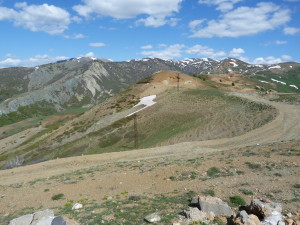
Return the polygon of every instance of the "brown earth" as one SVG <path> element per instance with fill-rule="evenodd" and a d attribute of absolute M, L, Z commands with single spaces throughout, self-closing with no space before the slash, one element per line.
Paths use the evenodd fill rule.
<path fill-rule="evenodd" d="M 23 210 L 27 207 L 33 207 L 33 210 L 54 207 L 62 207 L 67 200 L 77 201 L 83 198 L 94 200 L 100 204 L 104 201 L 102 197 L 109 196 L 114 198 L 121 193 L 136 194 L 150 196 L 160 193 L 168 193 L 176 190 L 183 193 L 192 190 L 199 194 L 208 188 L 215 191 L 216 195 L 224 200 L 233 195 L 241 195 L 249 202 L 252 197 L 267 197 L 284 204 L 285 209 L 295 213 L 299 208 L 299 192 L 294 185 L 299 184 L 300 176 L 299 162 L 300 106 L 272 102 L 262 99 L 259 95 L 235 93 L 237 95 L 259 102 L 270 104 L 278 110 L 278 116 L 271 122 L 259 128 L 237 137 L 197 142 L 188 142 L 168 146 L 130 151 L 57 159 L 34 165 L 0 171 L 0 196 L 1 200 L 0 209 L 0 216 L 8 213 L 12 214 Z M 208 177 L 207 172 L 210 167 L 216 167 L 220 169 L 220 176 L 214 177 Z M 56 201 L 51 200 L 52 195 L 63 193 L 66 198 Z M 239 190 L 245 188 L 253 191 L 253 195 L 245 195 Z M 260 164 L 258 168 L 250 166 L 256 164 Z"/>

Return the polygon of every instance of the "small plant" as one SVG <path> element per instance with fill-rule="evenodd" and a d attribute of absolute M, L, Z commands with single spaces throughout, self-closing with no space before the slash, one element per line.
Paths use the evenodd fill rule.
<path fill-rule="evenodd" d="M 239 175 L 245 174 L 245 172 L 240 170 L 238 170 L 235 172 Z"/>
<path fill-rule="evenodd" d="M 211 167 L 211 168 L 207 170 L 207 175 L 211 177 L 215 177 L 221 172 L 219 168 L 215 167 Z"/>
<path fill-rule="evenodd" d="M 296 188 L 300 188 L 300 184 L 294 184 L 293 187 Z"/>
<path fill-rule="evenodd" d="M 275 177 L 276 176 L 282 177 L 282 174 L 278 173 L 274 173 Z"/>
<path fill-rule="evenodd" d="M 261 167 L 261 165 L 259 164 L 248 162 L 245 163 L 247 164 L 249 168 L 254 169 L 260 169 Z"/>
<path fill-rule="evenodd" d="M 127 191 L 122 191 L 121 194 L 124 195 L 128 193 Z"/>
<path fill-rule="evenodd" d="M 44 192 L 49 192 L 51 190 L 47 189 L 44 189 Z"/>
<path fill-rule="evenodd" d="M 207 189 L 203 191 L 203 194 L 211 196 L 215 196 L 215 194 L 214 190 L 210 189 Z"/>
<path fill-rule="evenodd" d="M 238 206 L 236 207 L 241 206 L 242 206 L 246 205 L 246 201 L 240 196 L 236 195 L 238 196 L 231 196 L 230 199 L 230 204 L 233 206 Z"/>
<path fill-rule="evenodd" d="M 53 195 L 51 198 L 53 200 L 59 200 L 64 198 L 64 194 L 60 193 L 60 194 Z"/>
<path fill-rule="evenodd" d="M 253 195 L 253 192 L 251 190 L 245 189 L 239 189 L 243 194 L 248 195 Z"/>

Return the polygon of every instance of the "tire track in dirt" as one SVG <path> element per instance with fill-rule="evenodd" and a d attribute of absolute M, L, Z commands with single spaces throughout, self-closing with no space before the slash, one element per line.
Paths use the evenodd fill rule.
<path fill-rule="evenodd" d="M 196 142 L 187 142 L 166 146 L 122 152 L 117 152 L 94 155 L 82 156 L 59 159 L 49 161 L 38 164 L 6 170 L 0 171 L 1 180 L 0 185 L 7 185 L 18 182 L 27 182 L 35 179 L 48 177 L 74 171 L 80 169 L 89 168 L 93 166 L 98 166 L 113 162 L 121 161 L 144 160 L 158 158 L 190 158 L 199 154 L 215 152 L 259 144 L 265 144 L 275 142 L 292 140 L 293 139 L 298 140 L 300 132 L 300 105 L 290 105 L 283 103 L 271 102 L 253 94 L 238 93 L 234 93 L 234 95 L 258 102 L 267 104 L 273 106 L 278 110 L 278 114 L 276 118 L 267 124 L 259 128 L 253 130 L 245 134 L 231 138 L 225 138 L 221 139 Z"/>

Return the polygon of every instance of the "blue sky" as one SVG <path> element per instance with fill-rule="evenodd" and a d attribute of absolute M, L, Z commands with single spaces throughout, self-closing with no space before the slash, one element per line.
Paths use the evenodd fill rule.
<path fill-rule="evenodd" d="M 229 57 L 235 57 L 250 63 L 264 63 L 271 64 L 289 61 L 300 61 L 300 0 L 279 0 L 267 1 L 245 0 L 86 0 L 63 1 L 59 0 L 32 0 L 24 1 L 0 0 L 0 28 L 1 32 L 0 53 L 0 67 L 25 66 L 34 66 L 68 58 L 84 56 L 110 59 L 114 61 L 124 61 L 137 58 L 152 57 L 177 60 L 194 57 L 201 58 L 207 57 L 217 59 Z"/>

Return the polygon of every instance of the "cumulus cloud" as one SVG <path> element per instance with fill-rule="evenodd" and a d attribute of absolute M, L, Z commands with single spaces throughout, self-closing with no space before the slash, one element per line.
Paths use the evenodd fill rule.
<path fill-rule="evenodd" d="M 152 49 L 154 47 L 151 45 L 144 45 L 146 46 L 141 46 L 141 49 Z"/>
<path fill-rule="evenodd" d="M 167 24 L 171 25 L 176 25 L 177 18 L 166 19 L 174 14 L 174 13 L 179 12 L 181 0 L 142 0 L 144 1 L 130 0 L 125 1 L 119 0 L 104 0 L 100 1 L 96 0 L 83 0 L 84 4 L 76 5 L 72 8 L 81 16 L 88 17 L 94 13 L 102 16 L 106 16 L 118 19 L 124 19 L 135 18 L 140 15 L 146 15 L 148 17 L 137 20 L 137 24 L 143 24 L 146 26 L 158 27 Z"/>
<path fill-rule="evenodd" d="M 208 38 L 215 37 L 236 37 L 252 35 L 269 30 L 275 29 L 283 25 L 289 21 L 291 17 L 290 16 L 291 13 L 289 9 L 280 8 L 280 6 L 270 2 L 260 2 L 254 7 L 239 7 L 231 11 L 222 14 L 220 20 L 211 20 L 206 22 L 205 27 L 203 23 L 198 24 L 193 21 L 190 23 L 195 25 L 191 31 L 194 33 L 190 37 L 204 37 Z"/>
<path fill-rule="evenodd" d="M 232 9 L 234 5 L 235 4 L 244 0 L 199 0 L 198 2 L 201 4 L 213 5 L 217 5 L 217 10 L 222 11 L 227 11 Z"/>
<path fill-rule="evenodd" d="M 197 45 L 192 46 L 190 47 L 182 44 L 178 44 L 170 45 L 160 44 L 157 49 L 152 50 L 153 46 L 151 46 L 151 50 L 145 51 L 143 51 L 139 54 L 141 54 L 148 57 L 152 57 L 166 59 L 173 59 L 182 57 L 184 55 L 189 55 L 189 57 L 202 57 L 217 58 L 221 58 L 227 56 L 226 52 L 213 49 L 207 46 Z M 142 46 L 145 47 L 149 47 L 147 46 Z M 149 48 L 150 50 L 150 45 Z"/>
<path fill-rule="evenodd" d="M 93 52 L 89 52 L 84 55 L 80 55 L 83 57 L 97 58 L 96 57 L 96 56 Z"/>
<path fill-rule="evenodd" d="M 107 45 L 105 43 L 97 42 L 95 43 L 89 43 L 89 46 L 94 47 L 103 47 Z"/>
<path fill-rule="evenodd" d="M 186 50 L 187 53 L 190 54 L 194 55 L 207 57 L 212 58 L 218 58 L 226 56 L 226 53 L 223 51 L 217 51 L 207 46 L 198 45 L 194 45 Z"/>
<path fill-rule="evenodd" d="M 49 56 L 46 54 L 42 55 L 38 55 L 25 59 L 11 58 L 7 58 L 1 61 L 0 62 L 0 67 L 9 67 L 20 66 L 31 67 L 43 64 L 52 63 L 57 61 L 64 60 L 68 59 L 70 57 L 62 56 Z"/>
<path fill-rule="evenodd" d="M 242 54 L 245 53 L 244 49 L 240 48 L 234 48 L 230 51 L 229 56 L 232 57 L 238 57 Z"/>
<path fill-rule="evenodd" d="M 146 51 L 142 51 L 141 54 L 148 57 L 152 57 L 164 59 L 171 59 L 175 58 L 180 57 L 182 56 L 183 50 L 185 47 L 185 45 L 181 44 L 176 44 L 174 45 L 173 45 L 162 47 L 162 49 L 156 50 Z"/>
<path fill-rule="evenodd" d="M 64 38 L 69 39 L 80 39 L 85 38 L 85 35 L 81 34 L 76 34 L 72 35 L 63 35 Z"/>
<path fill-rule="evenodd" d="M 285 33 L 283 34 L 289 35 L 293 35 L 299 32 L 300 32 L 300 28 L 290 27 L 285 27 L 283 31 Z"/>
<path fill-rule="evenodd" d="M 277 58 L 273 56 L 265 57 L 259 57 L 254 59 L 253 62 L 255 64 L 276 64 L 289 61 L 293 58 L 292 57 L 288 55 L 283 55 L 279 58 Z"/>
<path fill-rule="evenodd" d="M 44 4 L 40 5 L 28 5 L 24 2 L 15 4 L 15 9 L 11 9 L 6 7 L 0 7 L 0 20 L 7 20 L 12 21 L 15 26 L 20 26 L 32 31 L 40 31 L 48 33 L 53 35 L 56 34 L 60 34 L 64 32 L 68 27 L 71 22 L 70 14 L 65 10 L 61 8 L 57 7 L 53 5 Z"/>

